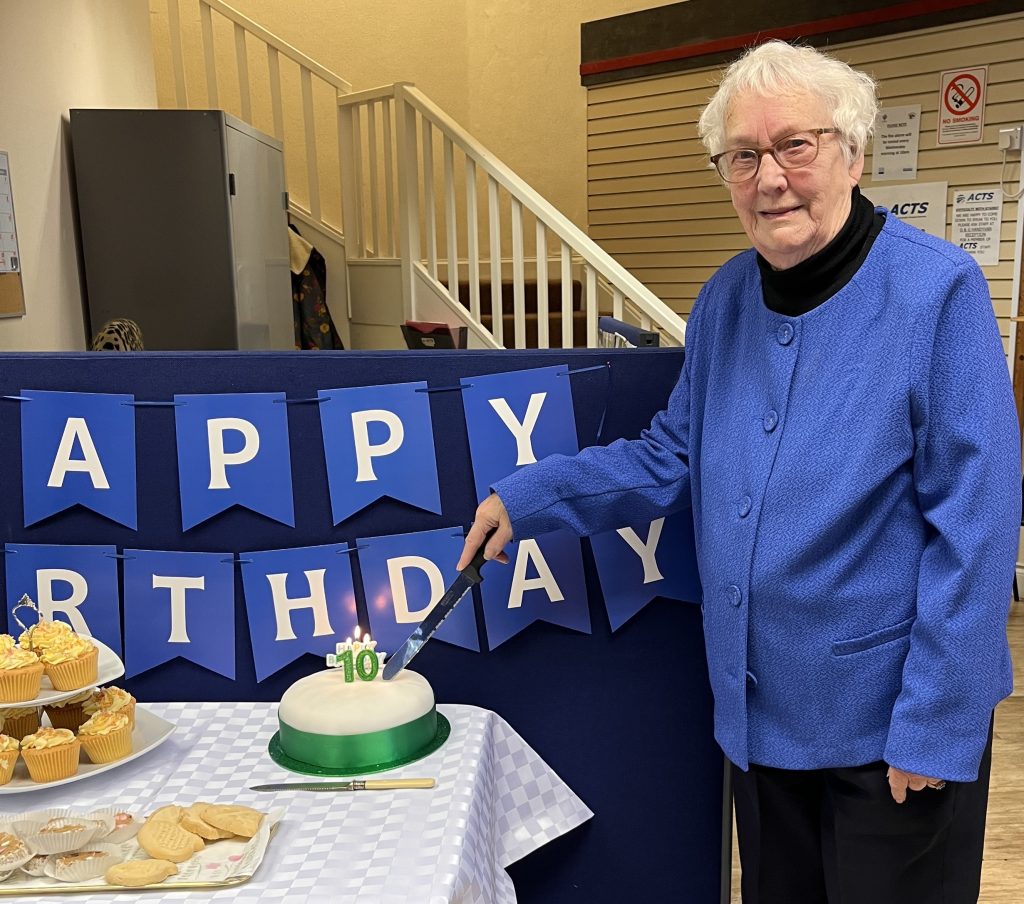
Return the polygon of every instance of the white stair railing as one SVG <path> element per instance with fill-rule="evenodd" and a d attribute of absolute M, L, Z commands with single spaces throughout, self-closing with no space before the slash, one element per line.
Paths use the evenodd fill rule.
<path fill-rule="evenodd" d="M 574 345 L 575 281 L 581 282 L 586 346 L 598 345 L 598 310 L 660 333 L 664 344 L 683 344 L 685 321 L 413 85 L 404 83 L 353 93 L 349 83 L 220 0 L 192 0 L 198 8 L 201 50 L 205 68 L 205 104 L 210 108 L 222 107 L 217 70 L 231 56 L 214 42 L 228 27 L 233 37 L 233 63 L 238 82 L 240 118 L 283 139 L 286 108 L 292 101 L 282 89 L 281 58 L 298 68 L 305 172 L 289 166 L 288 186 L 305 183 L 308 208 L 290 198 L 290 213 L 345 242 L 347 259 L 396 258 L 402 261 L 403 304 L 407 319 L 416 319 L 417 286 L 424 282 L 489 345 L 527 347 L 527 270 L 536 284 L 536 342 L 531 348 Z M 331 156 L 318 146 L 313 85 L 327 85 L 337 99 L 337 154 L 341 191 L 341 225 L 325 220 L 319 182 Z M 187 84 L 179 0 L 167 0 L 172 66 L 178 107 L 200 106 Z M 262 47 L 269 86 L 272 128 L 254 122 L 250 67 L 252 47 Z M 512 282 L 513 335 L 505 336 L 502 286 Z M 560 337 L 549 334 L 553 312 L 561 323 Z M 559 298 L 549 298 L 549 287 L 560 283 Z M 466 303 L 461 298 L 460 281 L 466 286 Z M 485 293 L 482 272 L 486 273 L 490 291 Z"/>
<path fill-rule="evenodd" d="M 562 321 L 558 346 L 573 346 L 573 272 L 581 265 L 587 346 L 598 345 L 599 288 L 610 296 L 610 312 L 617 318 L 660 332 L 666 344 L 683 344 L 686 323 L 582 231 L 410 83 L 396 84 L 338 97 L 344 207 L 350 255 L 392 256 L 397 252 L 407 269 L 402 278 L 407 312 L 414 316 L 416 268 L 446 291 L 452 304 L 467 308 L 474 321 L 489 320 L 495 344 L 526 348 L 526 277 L 528 265 L 535 280 L 537 297 L 537 348 L 555 344 L 549 334 L 549 260 L 553 258 L 562 289 L 554 303 Z M 501 289 L 511 278 L 514 336 L 504 337 Z M 388 186 L 397 182 L 397 196 L 378 190 L 381 180 Z M 482 292 L 481 269 L 489 273 L 490 293 Z M 460 280 L 466 285 L 467 305 L 460 300 Z M 503 247 L 511 249 L 509 267 L 503 259 Z M 478 210 L 482 195 L 485 212 Z"/>

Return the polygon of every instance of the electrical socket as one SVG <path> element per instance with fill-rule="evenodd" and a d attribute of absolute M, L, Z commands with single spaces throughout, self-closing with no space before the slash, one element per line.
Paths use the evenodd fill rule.
<path fill-rule="evenodd" d="M 999 129 L 998 140 L 998 146 L 1001 150 L 1008 151 L 1016 151 L 1020 152 L 1022 147 L 1022 132 L 1024 132 L 1024 126 L 1019 125 L 1008 128 Z"/>

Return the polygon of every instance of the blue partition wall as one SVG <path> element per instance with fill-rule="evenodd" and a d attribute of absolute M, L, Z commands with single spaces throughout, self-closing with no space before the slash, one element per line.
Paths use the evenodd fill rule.
<path fill-rule="evenodd" d="M 476 653 L 438 642 L 427 645 L 414 666 L 432 682 L 438 701 L 469 703 L 492 709 L 505 718 L 596 812 L 591 821 L 510 868 L 523 904 L 642 901 L 711 904 L 720 900 L 722 756 L 712 737 L 712 703 L 704 656 L 700 608 L 693 604 L 657 599 L 612 635 L 587 541 L 583 545 L 593 634 L 585 635 L 539 622 L 491 652 Z M 462 377 L 559 364 L 582 370 L 571 377 L 580 446 L 601 443 L 637 435 L 666 400 L 683 364 L 681 349 L 518 352 L 0 354 L 0 395 L 11 396 L 28 389 L 134 394 L 138 401 L 168 401 L 176 393 L 284 391 L 292 399 L 314 397 L 319 389 L 427 380 L 431 387 L 456 387 Z M 23 527 L 19 401 L 0 400 L 0 510 L 6 543 L 103 544 L 148 549 L 240 552 L 305 546 L 470 524 L 476 503 L 460 392 L 430 393 L 443 513 L 438 515 L 385 499 L 333 527 L 317 404 L 288 405 L 296 521 L 294 528 L 236 508 L 182 533 L 172 407 L 137 407 L 138 531 L 133 531 L 78 507 L 28 528 Z M 236 571 L 236 681 L 179 659 L 124 682 L 140 701 L 193 700 L 276 700 L 291 683 L 323 665 L 308 654 L 260 684 L 255 678 L 240 575 Z M 353 556 L 358 606 L 364 614 L 357 562 Z M 485 636 L 477 598 L 478 625 Z"/>

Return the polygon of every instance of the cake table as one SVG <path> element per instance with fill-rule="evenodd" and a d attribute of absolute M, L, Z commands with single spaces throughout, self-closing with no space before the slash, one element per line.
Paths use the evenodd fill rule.
<path fill-rule="evenodd" d="M 278 767 L 267 755 L 267 743 L 277 729 L 276 703 L 145 703 L 147 708 L 177 725 L 176 733 L 157 750 L 118 769 L 72 785 L 19 795 L 16 809 L 68 806 L 79 808 L 113 805 L 141 814 L 171 802 L 232 801 L 260 808 L 286 807 L 286 814 L 255 877 L 244 885 L 212 893 L 147 891 L 136 896 L 141 903 L 204 900 L 254 902 L 269 900 L 315 904 L 416 904 L 457 901 L 461 904 L 512 904 L 517 897 L 505 867 L 592 817 L 592 812 L 503 719 L 489 711 L 466 705 L 438 705 L 453 729 L 442 749 L 414 763 L 373 777 L 434 777 L 438 782 L 434 790 L 339 792 L 253 792 L 249 785 L 307 779 Z M 125 895 L 111 894 L 46 895 L 42 902 L 125 902 Z"/>

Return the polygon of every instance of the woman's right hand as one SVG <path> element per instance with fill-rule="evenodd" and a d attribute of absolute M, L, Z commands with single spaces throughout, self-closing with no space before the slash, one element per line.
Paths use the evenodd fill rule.
<path fill-rule="evenodd" d="M 485 560 L 496 560 L 506 565 L 509 560 L 507 554 L 503 551 L 506 545 L 512 540 L 513 532 L 509 517 L 504 505 L 496 493 L 491 493 L 478 507 L 475 514 L 475 519 L 467 535 L 463 551 L 457 567 L 460 571 L 469 565 L 485 537 L 493 528 L 494 534 L 487 543 L 484 552 Z"/>

